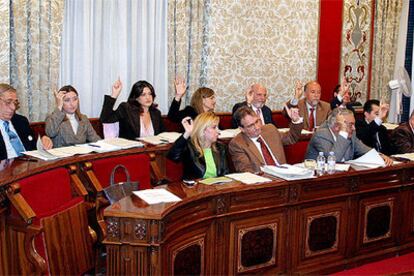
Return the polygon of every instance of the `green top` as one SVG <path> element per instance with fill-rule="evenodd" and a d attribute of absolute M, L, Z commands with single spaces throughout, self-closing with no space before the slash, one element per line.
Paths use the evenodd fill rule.
<path fill-rule="evenodd" d="M 216 177 L 217 175 L 216 165 L 214 160 L 211 148 L 206 148 L 208 149 L 203 149 L 206 166 L 206 170 L 204 175 L 203 178 L 207 178 Z"/>

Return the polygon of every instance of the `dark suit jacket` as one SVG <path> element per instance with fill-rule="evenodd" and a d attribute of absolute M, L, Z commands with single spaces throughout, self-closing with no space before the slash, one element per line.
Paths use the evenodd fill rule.
<path fill-rule="evenodd" d="M 188 116 L 189 116 L 193 119 L 195 119 L 198 114 L 196 110 L 191 106 L 186 106 L 183 110 L 179 110 L 180 108 L 181 101 L 176 101 L 174 97 L 168 113 L 168 118 L 172 121 L 177 123 L 181 123 L 182 119 Z"/>
<path fill-rule="evenodd" d="M 176 162 L 183 161 L 183 179 L 194 179 L 203 178 L 206 170 L 206 165 L 204 157 L 199 157 L 197 152 L 195 148 L 190 139 L 185 139 L 182 134 L 176 141 L 171 148 L 168 153 L 167 157 L 172 160 Z M 217 151 L 212 151 L 216 167 L 217 176 L 221 176 L 228 173 L 229 171 L 227 163 L 227 150 L 225 145 L 220 143 L 216 143 L 216 147 Z"/>
<path fill-rule="evenodd" d="M 105 95 L 103 108 L 100 115 L 100 119 L 102 123 L 110 123 L 119 122 L 119 137 L 128 139 L 133 140 L 138 137 L 140 137 L 140 122 L 139 109 L 138 105 L 132 104 L 128 102 L 124 102 L 120 104 L 116 111 L 112 110 L 116 100 L 110 96 Z M 162 120 L 161 116 L 161 112 L 155 107 L 151 107 L 149 110 L 151 119 L 153 126 L 155 135 L 159 134 L 165 130 Z"/>
<path fill-rule="evenodd" d="M 272 119 L 272 112 L 270 108 L 265 105 L 261 108 L 261 111 L 265 122 L 263 123 L 265 124 L 271 124 L 275 125 L 274 121 Z M 243 106 L 247 106 L 248 105 L 246 101 L 243 102 L 235 104 L 232 110 L 232 128 L 237 128 L 238 126 L 236 121 L 234 117 L 234 115 L 237 110 L 238 109 Z"/>
<path fill-rule="evenodd" d="M 236 171 L 241 172 L 251 172 L 253 173 L 260 172 L 260 167 L 266 164 L 260 152 L 252 140 L 247 135 L 243 133 L 240 133 L 231 140 L 229 146 L 229 151 Z M 299 140 L 303 124 L 290 124 L 290 131 L 286 133 L 281 133 L 273 124 L 269 124 L 262 126 L 261 136 L 266 142 L 274 156 L 280 164 L 286 163 L 286 159 L 284 151 L 283 145 L 288 145 L 296 143 Z"/>
<path fill-rule="evenodd" d="M 34 150 L 36 147 L 36 142 L 34 134 L 30 127 L 29 123 L 27 118 L 21 115 L 17 114 L 16 114 L 12 117 L 11 122 L 17 133 L 26 151 Z M 7 153 L 4 140 L 2 135 L 0 131 L 0 160 L 7 159 Z"/>
<path fill-rule="evenodd" d="M 402 124 L 392 131 L 390 138 L 392 148 L 393 148 L 394 153 L 400 154 L 403 153 L 410 153 L 414 152 L 414 135 L 408 122 L 404 123 L 402 123 Z"/>
<path fill-rule="evenodd" d="M 374 148 L 379 152 L 389 155 L 391 154 L 391 149 L 389 140 L 387 130 L 384 125 L 379 125 L 374 121 L 368 124 L 365 119 L 358 119 L 355 126 L 356 128 L 356 136 L 366 145 L 372 148 Z M 380 143 L 380 148 L 377 142 L 377 132 Z"/>
<path fill-rule="evenodd" d="M 337 140 L 335 141 L 332 134 L 327 126 L 318 128 L 312 137 L 308 145 L 307 152 L 305 158 L 308 159 L 316 159 L 319 153 L 319 152 L 323 152 L 327 159 L 329 152 L 334 151 L 337 162 L 341 162 L 344 158 L 344 161 L 352 160 L 368 152 L 371 148 L 367 146 L 360 140 L 356 136 L 355 131 L 350 139 L 346 139 L 339 135 L 337 136 Z"/>
<path fill-rule="evenodd" d="M 332 110 L 338 107 L 342 104 L 342 101 L 339 101 L 338 97 L 334 97 L 331 102 L 331 104 L 330 102 L 331 108 Z M 349 104 L 346 104 L 346 108 L 350 110 L 355 114 L 355 112 L 354 108 L 351 103 L 347 103 Z"/>
<path fill-rule="evenodd" d="M 326 120 L 331 111 L 331 109 L 329 103 L 323 101 L 319 101 L 318 105 L 316 107 L 316 126 L 321 126 Z M 299 111 L 299 115 L 304 118 L 303 119 L 303 128 L 308 130 L 309 126 L 309 115 L 306 103 L 306 99 L 305 98 L 298 100 L 298 104 L 297 107 Z M 285 109 L 284 110 L 283 108 L 282 113 L 285 117 L 289 118 L 289 117 Z M 291 106 L 290 101 L 286 103 L 290 108 Z"/>

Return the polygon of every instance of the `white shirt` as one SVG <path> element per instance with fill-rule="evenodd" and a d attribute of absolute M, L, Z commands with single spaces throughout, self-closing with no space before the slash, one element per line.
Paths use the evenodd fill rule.
<path fill-rule="evenodd" d="M 152 120 L 151 119 L 151 123 L 148 129 L 146 129 L 144 125 L 143 118 L 144 117 L 140 116 L 140 137 L 143 137 L 154 136 L 154 130 L 152 122 Z"/>
<path fill-rule="evenodd" d="M 76 118 L 75 114 L 66 114 L 67 118 L 68 118 L 71 125 L 73 131 L 76 136 L 77 132 L 79 124 L 78 120 Z"/>
<path fill-rule="evenodd" d="M 265 124 L 264 118 L 263 115 L 261 108 L 257 108 L 253 105 L 251 105 L 251 107 L 256 114 L 258 114 L 258 109 L 260 113 L 259 114 L 261 115 L 259 116 L 261 120 L 263 125 Z"/>
<path fill-rule="evenodd" d="M 10 141 L 9 135 L 7 133 L 4 126 L 4 120 L 1 120 L 0 118 L 0 126 L 1 134 L 2 134 L 6 149 L 7 153 L 7 159 L 14 158 L 18 156 Z M 21 142 L 20 138 L 15 129 L 11 121 L 9 121 L 9 129 L 15 133 L 20 141 Z M 24 146 L 22 142 L 23 148 Z"/>
<path fill-rule="evenodd" d="M 261 136 L 253 138 L 250 138 L 253 143 L 257 148 L 262 157 L 263 160 L 265 160 L 263 154 L 261 147 L 261 145 L 257 140 L 259 139 L 257 138 L 261 137 L 265 144 L 272 157 L 276 164 L 276 165 L 280 165 L 277 159 L 273 154 L 267 143 L 263 137 Z"/>

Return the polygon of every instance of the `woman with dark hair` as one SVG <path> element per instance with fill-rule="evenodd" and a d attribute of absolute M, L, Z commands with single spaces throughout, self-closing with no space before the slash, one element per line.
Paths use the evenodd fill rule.
<path fill-rule="evenodd" d="M 55 93 L 56 103 L 56 109 L 46 118 L 45 133 L 52 139 L 54 147 L 60 147 L 89 142 L 95 142 L 101 139 L 96 133 L 91 124 L 87 116 L 81 113 L 79 107 L 79 98 L 78 93 L 74 87 L 70 85 L 61 87 L 58 92 Z"/>
<path fill-rule="evenodd" d="M 181 78 L 177 78 L 175 81 L 176 94 L 172 102 L 168 113 L 168 117 L 171 121 L 176 122 L 181 122 L 183 118 L 188 116 L 194 119 L 198 115 L 205 112 L 214 112 L 216 102 L 215 93 L 212 89 L 205 87 L 201 87 L 196 90 L 192 96 L 191 99 L 190 105 L 185 107 L 182 111 L 181 109 L 180 111 L 181 99 L 185 94 L 186 90 L 185 80 Z"/>
<path fill-rule="evenodd" d="M 161 113 L 157 108 L 154 100 L 156 96 L 153 86 L 146 81 L 138 81 L 132 86 L 130 94 L 127 101 L 120 104 L 116 110 L 113 109 L 114 104 L 122 89 L 122 83 L 119 79 L 112 85 L 112 92 L 111 96 L 105 94 L 104 103 L 100 117 L 101 123 L 110 123 L 119 122 L 119 137 L 133 140 L 138 137 L 143 137 L 156 135 L 164 131 L 164 126 L 162 122 Z"/>

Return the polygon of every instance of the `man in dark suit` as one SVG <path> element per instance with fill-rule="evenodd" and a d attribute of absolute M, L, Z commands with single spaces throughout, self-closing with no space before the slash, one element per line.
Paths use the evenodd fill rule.
<path fill-rule="evenodd" d="M 318 129 L 310 140 L 305 158 L 308 159 L 316 159 L 320 151 L 323 152 L 326 158 L 331 151 L 335 153 L 336 161 L 341 162 L 355 159 L 371 150 L 371 148 L 367 146 L 355 136 L 355 119 L 352 111 L 347 109 L 337 108 L 330 115 L 327 120 L 327 123 Z M 384 160 L 386 165 L 392 165 L 392 160 L 388 157 L 384 155 L 381 155 Z"/>
<path fill-rule="evenodd" d="M 299 110 L 299 115 L 303 117 L 304 123 L 304 128 L 307 129 L 312 130 L 321 125 L 327 118 L 331 110 L 329 103 L 320 100 L 321 94 L 321 88 L 320 84 L 316 81 L 309 81 L 302 89 L 302 84 L 297 81 L 294 98 L 287 103 L 287 106 L 292 107 L 297 107 Z M 285 109 L 281 112 L 286 116 L 288 115 Z M 303 93 L 305 97 L 301 99 Z"/>
<path fill-rule="evenodd" d="M 34 138 L 34 135 L 29 125 L 27 118 L 21 115 L 15 113 L 15 112 L 19 105 L 17 97 L 16 91 L 11 85 L 0 83 L 0 160 L 13 158 L 21 155 L 23 151 L 32 150 L 36 148 L 36 142 Z M 48 149 L 52 148 L 52 142 L 48 136 L 42 136 L 42 142 L 45 148 Z"/>
<path fill-rule="evenodd" d="M 238 109 L 234 115 L 240 128 L 241 132 L 230 141 L 229 146 L 229 150 L 235 169 L 239 172 L 260 172 L 260 167 L 266 165 L 278 165 L 286 163 L 286 159 L 283 146 L 296 143 L 300 137 L 301 131 L 303 127 L 303 119 L 299 117 L 297 109 L 289 109 L 290 117 L 292 121 L 290 125 L 290 131 L 286 133 L 281 133 L 274 125 L 270 124 L 263 125 L 259 117 L 253 110 L 246 106 Z"/>
<path fill-rule="evenodd" d="M 272 119 L 272 112 L 270 108 L 265 105 L 267 98 L 267 89 L 263 86 L 259 84 L 253 84 L 246 93 L 246 101 L 239 103 L 235 104 L 232 110 L 232 128 L 238 128 L 237 122 L 234 117 L 235 112 L 241 107 L 247 106 L 253 109 L 261 119 L 263 124 L 275 124 Z"/>
<path fill-rule="evenodd" d="M 386 117 L 389 109 L 389 104 L 382 104 L 377 100 L 369 100 L 363 105 L 364 114 L 364 118 L 356 121 L 356 136 L 366 145 L 372 148 L 374 148 L 378 151 L 388 155 L 391 154 L 390 145 L 388 137 L 387 129 L 381 124 Z"/>
<path fill-rule="evenodd" d="M 410 116 L 409 121 L 401 124 L 395 129 L 392 132 L 390 136 L 391 147 L 392 147 L 394 153 L 400 154 L 409 153 L 413 153 L 414 151 L 414 111 L 413 111 Z"/>

